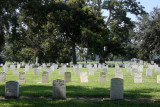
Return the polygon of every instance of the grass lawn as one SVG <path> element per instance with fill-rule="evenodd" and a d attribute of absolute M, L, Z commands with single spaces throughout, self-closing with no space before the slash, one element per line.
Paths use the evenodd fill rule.
<path fill-rule="evenodd" d="M 69 99 L 69 97 L 73 97 L 96 98 L 109 98 L 110 96 L 110 81 L 115 75 L 115 68 L 109 68 L 107 79 L 107 81 L 102 83 L 98 82 L 99 76 L 99 72 L 103 70 L 102 69 L 98 69 L 94 76 L 89 76 L 89 72 L 88 74 L 88 78 L 89 82 L 87 83 L 81 83 L 80 80 L 80 76 L 76 75 L 75 74 L 72 69 L 68 68 L 67 67 L 67 71 L 72 71 L 72 82 L 68 83 L 66 83 L 66 95 Z M 124 76 L 123 75 L 124 81 L 124 97 L 125 99 L 146 98 L 151 98 L 160 99 L 160 84 L 157 84 L 157 77 L 158 73 L 153 70 L 153 76 L 151 77 L 146 77 L 146 68 L 144 68 L 143 75 L 142 79 L 143 83 L 139 83 L 135 84 L 133 76 L 131 76 L 131 72 L 127 72 L 125 68 L 121 68 L 123 72 Z M 29 69 L 31 70 L 26 72 L 26 83 L 20 83 L 19 90 L 19 96 L 22 97 L 52 97 L 52 81 L 56 79 L 64 79 L 64 75 L 59 75 L 59 73 L 57 69 L 49 77 L 50 82 L 45 84 L 40 83 L 41 81 L 41 74 L 39 75 L 33 75 L 33 69 Z M 91 105 L 104 106 L 109 105 L 113 105 L 119 104 L 119 106 L 123 106 L 127 105 L 130 106 L 138 104 L 139 105 L 152 104 L 154 103 L 147 103 L 125 102 L 126 103 L 115 101 L 114 103 L 113 101 L 101 102 L 97 101 L 97 102 L 74 101 L 62 101 L 60 100 L 56 101 L 30 100 L 1 100 L 0 103 L 0 107 L 4 104 L 4 106 L 7 106 L 7 104 L 17 104 L 22 105 L 26 104 L 26 106 L 30 106 L 38 104 L 43 105 L 52 105 L 57 104 L 55 105 L 60 106 L 62 103 L 62 106 L 68 105 L 69 106 L 73 106 L 77 104 L 77 106 L 86 105 L 87 107 Z M 6 81 L 10 81 L 13 80 L 18 81 L 18 75 L 13 75 L 13 70 L 9 68 L 9 71 L 6 72 Z M 0 97 L 4 97 L 5 95 L 5 84 L 4 82 L 0 82 Z M 81 71 L 87 71 L 88 73 L 88 68 L 82 68 Z M 24 68 L 21 68 L 20 71 L 24 71 Z M 3 71 L 3 68 L 0 68 L 0 71 Z M 159 104 L 154 102 L 155 106 Z"/>

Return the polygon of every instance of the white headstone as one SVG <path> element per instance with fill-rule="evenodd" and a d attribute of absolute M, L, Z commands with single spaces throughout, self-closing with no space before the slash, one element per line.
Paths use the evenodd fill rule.
<path fill-rule="evenodd" d="M 7 83 L 6 81 L 5 90 L 5 97 L 8 98 L 18 98 L 19 96 L 19 82 L 13 81 L 8 81 Z"/>
<path fill-rule="evenodd" d="M 107 73 L 105 74 L 108 74 L 108 68 L 103 68 L 102 71 Z"/>
<path fill-rule="evenodd" d="M 127 67 L 127 72 L 132 72 L 132 68 L 131 67 Z"/>
<path fill-rule="evenodd" d="M 99 82 L 106 82 L 106 72 L 100 72 L 99 78 Z"/>
<path fill-rule="evenodd" d="M 43 69 L 46 69 L 46 64 L 44 64 L 42 65 Z"/>
<path fill-rule="evenodd" d="M 138 65 L 132 65 L 132 69 L 138 69 Z"/>
<path fill-rule="evenodd" d="M 4 65 L 4 67 L 3 65 L 4 71 L 8 71 L 8 66 Z"/>
<path fill-rule="evenodd" d="M 19 70 L 18 69 L 14 69 L 14 75 L 18 75 L 19 74 Z"/>
<path fill-rule="evenodd" d="M 29 65 L 26 65 L 25 67 L 25 71 L 29 71 Z"/>
<path fill-rule="evenodd" d="M 49 83 L 49 73 L 47 71 L 43 71 L 42 74 L 42 83 Z"/>
<path fill-rule="evenodd" d="M 19 74 L 19 82 L 24 83 L 26 82 L 26 72 L 20 71 Z"/>
<path fill-rule="evenodd" d="M 156 67 L 158 68 L 155 68 L 155 72 L 160 72 L 160 67 Z"/>
<path fill-rule="evenodd" d="M 61 67 L 60 69 L 59 67 L 59 75 L 64 75 L 65 71 L 65 69 Z"/>
<path fill-rule="evenodd" d="M 157 83 L 160 83 L 160 75 L 157 75 Z"/>
<path fill-rule="evenodd" d="M 66 81 L 65 80 L 57 79 L 58 80 L 54 80 L 53 83 L 53 92 L 52 97 L 55 99 L 66 99 Z"/>
<path fill-rule="evenodd" d="M 52 74 L 52 70 L 49 68 L 48 67 L 47 72 L 50 74 Z"/>
<path fill-rule="evenodd" d="M 88 82 L 88 77 L 87 72 L 80 72 L 80 78 L 81 82 Z"/>
<path fill-rule="evenodd" d="M 89 75 L 94 75 L 94 71 L 95 73 L 94 68 L 90 68 L 89 71 Z"/>
<path fill-rule="evenodd" d="M 142 83 L 142 73 L 135 73 L 134 76 L 134 83 Z"/>
<path fill-rule="evenodd" d="M 0 82 L 5 82 L 6 78 L 6 72 L 0 72 Z"/>
<path fill-rule="evenodd" d="M 143 65 L 140 65 L 138 68 L 138 70 L 139 72 L 143 72 Z"/>
<path fill-rule="evenodd" d="M 134 68 L 133 67 L 131 75 L 134 76 L 135 74 L 136 72 L 137 74 L 138 70 Z"/>
<path fill-rule="evenodd" d="M 71 72 L 65 72 L 65 78 L 66 82 L 71 82 L 72 81 L 71 76 Z"/>
<path fill-rule="evenodd" d="M 21 64 L 17 64 L 17 69 L 21 68 Z"/>
<path fill-rule="evenodd" d="M 76 75 L 80 75 L 80 69 L 79 68 L 75 68 L 75 73 Z"/>
<path fill-rule="evenodd" d="M 98 64 L 98 67 L 99 69 L 103 67 L 102 66 L 101 64 Z"/>
<path fill-rule="evenodd" d="M 146 69 L 146 76 L 147 76 L 151 77 L 152 75 L 152 69 Z"/>
<path fill-rule="evenodd" d="M 93 64 L 95 65 L 93 66 L 97 68 L 97 64 Z"/>
<path fill-rule="evenodd" d="M 115 72 L 115 78 L 119 78 L 123 79 L 123 72 Z"/>
<path fill-rule="evenodd" d="M 111 81 L 111 87 L 110 94 L 110 98 L 114 100 L 121 99 L 123 99 L 123 79 L 117 78 L 112 78 Z"/>
<path fill-rule="evenodd" d="M 54 66 L 52 66 L 50 67 L 53 72 L 54 70 Z"/>
<path fill-rule="evenodd" d="M 39 70 L 40 69 L 36 68 L 34 70 L 34 75 L 39 75 Z"/>

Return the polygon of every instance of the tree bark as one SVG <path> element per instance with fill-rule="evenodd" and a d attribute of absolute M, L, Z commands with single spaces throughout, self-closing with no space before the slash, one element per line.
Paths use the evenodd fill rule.
<path fill-rule="evenodd" d="M 99 55 L 100 58 L 99 63 L 105 63 L 105 59 L 104 59 L 103 55 Z"/>
<path fill-rule="evenodd" d="M 74 40 L 73 42 L 72 40 L 72 56 L 73 64 L 77 64 L 76 57 L 75 44 Z"/>

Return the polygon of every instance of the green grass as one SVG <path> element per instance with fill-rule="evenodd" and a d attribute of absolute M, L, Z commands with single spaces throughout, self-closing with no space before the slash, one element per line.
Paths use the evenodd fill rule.
<path fill-rule="evenodd" d="M 75 74 L 72 69 L 68 68 L 67 67 L 67 71 L 72 71 L 72 82 L 66 83 L 66 95 L 68 98 L 71 97 L 80 97 L 91 98 L 95 97 L 104 98 L 109 98 L 110 96 L 110 81 L 115 75 L 115 69 L 113 68 L 109 68 L 108 76 L 107 77 L 107 81 L 102 83 L 98 82 L 99 76 L 99 72 L 103 70 L 102 69 L 98 69 L 94 76 L 88 76 L 89 83 L 81 83 L 80 80 L 80 76 L 76 75 Z M 143 75 L 143 83 L 139 83 L 135 84 L 133 76 L 131 76 L 131 72 L 127 72 L 125 68 L 121 68 L 123 72 L 124 76 L 124 97 L 125 99 L 146 98 L 151 98 L 160 99 L 160 84 L 157 84 L 157 77 L 158 73 L 153 70 L 153 76 L 151 77 L 146 77 L 146 73 L 145 72 L 146 68 L 144 68 Z M 40 83 L 41 81 L 41 74 L 37 76 L 38 75 L 33 75 L 33 69 L 30 69 L 32 70 L 26 72 L 26 83 L 20 83 L 19 92 L 20 97 L 52 97 L 52 81 L 56 79 L 64 79 L 64 75 L 59 75 L 59 73 L 57 69 L 53 72 L 53 74 L 49 76 L 49 83 Z M 1 99 L 0 103 L 0 107 L 4 104 L 6 107 L 8 103 L 12 105 L 16 104 L 23 105 L 25 102 L 26 106 L 28 106 L 36 104 L 45 105 L 47 102 L 48 106 L 56 104 L 57 104 L 59 107 L 61 103 L 65 104 L 69 106 L 75 103 L 79 106 L 84 105 L 94 105 L 102 106 L 109 105 L 113 105 L 113 106 L 118 103 L 120 107 L 121 105 L 126 106 L 121 102 L 109 102 L 98 102 L 72 101 L 52 101 L 34 100 L 37 102 L 35 102 L 31 100 L 6 100 L 2 101 Z M 18 81 L 18 75 L 13 75 L 13 70 L 11 69 L 10 68 L 8 72 L 7 70 L 6 81 L 8 81 L 13 80 Z M 4 97 L 5 95 L 5 82 L 0 82 L 0 97 Z M 137 103 L 131 102 L 127 102 L 124 104 L 131 106 L 132 106 L 132 103 L 136 105 Z M 87 71 L 88 73 L 88 68 L 84 68 L 80 70 L 83 71 Z M 24 71 L 24 68 L 21 68 L 20 71 Z M 3 71 L 3 68 L 0 68 L 0 71 Z M 144 104 L 142 103 L 138 103 L 138 106 L 139 105 Z M 153 103 L 145 103 L 150 105 Z"/>
<path fill-rule="evenodd" d="M 160 106 L 160 103 L 152 103 L 136 102 L 132 102 L 116 101 L 72 101 L 60 100 L 56 101 L 48 100 L 17 100 L 11 99 L 13 100 L 6 100 L 0 101 L 0 107 L 143 107 L 141 106 L 146 107 L 151 107 L 149 106 L 158 107 Z"/>

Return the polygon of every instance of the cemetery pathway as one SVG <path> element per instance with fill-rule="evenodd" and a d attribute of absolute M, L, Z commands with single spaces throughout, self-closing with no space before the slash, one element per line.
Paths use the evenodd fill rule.
<path fill-rule="evenodd" d="M 130 99 L 116 100 L 112 100 L 109 98 L 85 98 L 79 97 L 81 98 L 67 98 L 64 100 L 69 101 L 119 101 L 134 102 L 156 102 L 160 103 L 160 99 L 154 99 L 142 98 Z M 51 100 L 56 101 L 50 97 L 19 97 L 18 100 L 26 100 L 24 99 L 28 100 L 26 99 L 33 100 Z M 5 97 L 0 97 L 0 101 L 3 100 L 10 100 L 5 98 Z"/>

